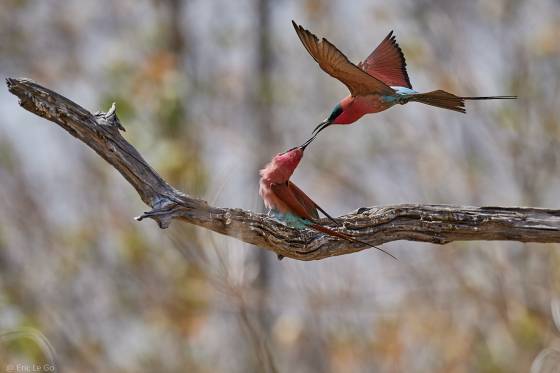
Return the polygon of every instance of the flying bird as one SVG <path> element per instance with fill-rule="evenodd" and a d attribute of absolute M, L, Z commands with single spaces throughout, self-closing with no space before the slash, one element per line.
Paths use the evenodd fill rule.
<path fill-rule="evenodd" d="M 322 225 L 319 221 L 319 211 L 338 226 L 341 225 L 311 199 L 300 189 L 295 184 L 289 180 L 303 156 L 305 148 L 313 140 L 310 139 L 302 145 L 291 149 L 283 153 L 277 154 L 265 168 L 260 171 L 259 194 L 263 200 L 266 207 L 274 211 L 277 216 L 291 226 L 301 229 L 310 228 L 333 237 L 340 238 L 353 243 L 358 243 L 375 248 L 387 254 L 396 259 L 394 256 L 384 250 L 359 240 L 355 239 L 348 235 L 334 230 Z"/>
<path fill-rule="evenodd" d="M 350 95 L 342 99 L 334 108 L 328 118 L 319 124 L 314 131 L 314 137 L 325 128 L 333 124 L 345 125 L 353 123 L 366 114 L 381 112 L 397 104 L 405 104 L 409 102 L 420 102 L 428 105 L 465 113 L 465 100 L 515 99 L 517 96 L 495 96 L 463 97 L 452 94 L 443 90 L 421 93 L 413 90 L 406 68 L 406 63 L 404 55 L 395 38 L 392 30 L 387 36 L 367 58 L 356 65 L 349 61 L 345 55 L 326 39 L 319 40 L 314 34 L 292 21 L 293 27 L 306 49 L 324 71 L 340 81 L 348 87 Z"/>

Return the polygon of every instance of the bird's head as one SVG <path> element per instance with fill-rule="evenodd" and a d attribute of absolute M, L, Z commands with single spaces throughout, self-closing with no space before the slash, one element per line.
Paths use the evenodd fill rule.
<path fill-rule="evenodd" d="M 313 132 L 314 136 L 313 138 L 320 132 L 327 127 L 333 124 L 340 124 L 339 119 L 342 115 L 344 111 L 343 107 L 342 106 L 342 102 L 338 102 L 335 106 L 328 117 L 315 128 Z"/>
<path fill-rule="evenodd" d="M 301 160 L 303 156 L 305 147 L 308 144 L 304 144 L 304 145 L 292 148 L 286 151 L 275 156 L 273 160 L 279 167 L 290 171 L 290 175 L 291 175 Z"/>
<path fill-rule="evenodd" d="M 285 152 L 276 155 L 269 164 L 267 164 L 265 168 L 260 171 L 262 178 L 274 183 L 280 183 L 288 181 L 291 176 L 299 164 L 303 156 L 306 144 L 293 148 Z"/>
<path fill-rule="evenodd" d="M 315 128 L 313 132 L 315 137 L 316 135 L 327 127 L 334 124 L 340 125 L 351 124 L 363 116 L 366 112 L 360 103 L 356 101 L 355 97 L 347 96 L 338 103 L 335 106 L 328 117 Z"/>

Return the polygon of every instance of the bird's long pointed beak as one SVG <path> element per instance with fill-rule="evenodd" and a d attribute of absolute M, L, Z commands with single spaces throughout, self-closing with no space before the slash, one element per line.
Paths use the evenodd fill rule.
<path fill-rule="evenodd" d="M 315 136 L 315 135 L 310 138 L 304 143 L 300 146 L 298 147 L 301 148 L 302 150 L 306 150 L 304 149 L 314 140 Z"/>
<path fill-rule="evenodd" d="M 328 120 L 325 120 L 322 122 L 317 126 L 315 128 L 313 131 L 314 136 L 315 136 L 324 129 L 332 124 L 332 122 Z"/>

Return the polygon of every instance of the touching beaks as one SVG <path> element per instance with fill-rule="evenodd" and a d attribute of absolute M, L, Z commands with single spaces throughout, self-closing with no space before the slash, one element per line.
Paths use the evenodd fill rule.
<path fill-rule="evenodd" d="M 314 140 L 321 131 L 325 128 L 332 124 L 332 122 L 327 119 L 320 123 L 315 129 L 312 136 L 300 146 L 294 147 L 280 154 L 284 154 L 294 150 L 298 148 L 302 150 L 306 150 L 305 149 L 310 143 L 314 141 Z"/>
<path fill-rule="evenodd" d="M 313 136 L 310 138 L 304 143 L 300 146 L 299 147 L 300 149 L 305 150 L 306 147 L 314 140 L 315 136 Z"/>
<path fill-rule="evenodd" d="M 304 143 L 300 146 L 298 147 L 304 150 L 313 141 L 322 130 L 332 124 L 332 122 L 327 119 L 328 120 L 326 120 L 322 122 L 314 129 L 312 137 L 310 138 Z"/>
<path fill-rule="evenodd" d="M 301 149 L 303 152 L 307 146 L 313 141 L 314 137 L 315 136 L 313 136 L 304 143 L 302 145 L 291 148 L 280 154 L 281 155 L 288 153 L 296 149 Z"/>
<path fill-rule="evenodd" d="M 320 131 L 316 132 L 303 144 L 299 147 L 303 150 L 312 142 L 313 142 L 319 132 Z"/>

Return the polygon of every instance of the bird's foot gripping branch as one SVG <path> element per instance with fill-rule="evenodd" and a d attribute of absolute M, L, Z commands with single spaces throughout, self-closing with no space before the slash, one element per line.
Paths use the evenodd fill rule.
<path fill-rule="evenodd" d="M 234 208 L 222 208 L 210 206 L 206 201 L 184 194 L 172 187 L 147 163 L 136 149 L 122 137 L 120 131 L 125 129 L 119 121 L 114 105 L 107 113 L 92 113 L 61 95 L 27 79 L 7 79 L 8 90 L 18 97 L 20 105 L 28 111 L 55 123 L 91 148 L 118 171 L 135 188 L 141 199 L 152 209 L 137 219 L 150 218 L 158 222 L 160 228 L 166 228 L 173 219 L 179 219 L 275 252 L 281 256 L 302 260 L 314 260 L 361 251 L 369 246 L 331 237 L 308 230 L 301 230 L 289 227 L 263 214 Z M 434 205 L 401 205 L 362 209 L 336 219 L 342 224 L 341 232 L 370 245 L 378 245 L 397 240 L 421 241 L 442 244 L 459 240 L 512 240 L 524 242 L 560 242 L 560 210 L 512 207 L 473 207 Z M 336 229 L 327 219 L 324 224 Z"/>

